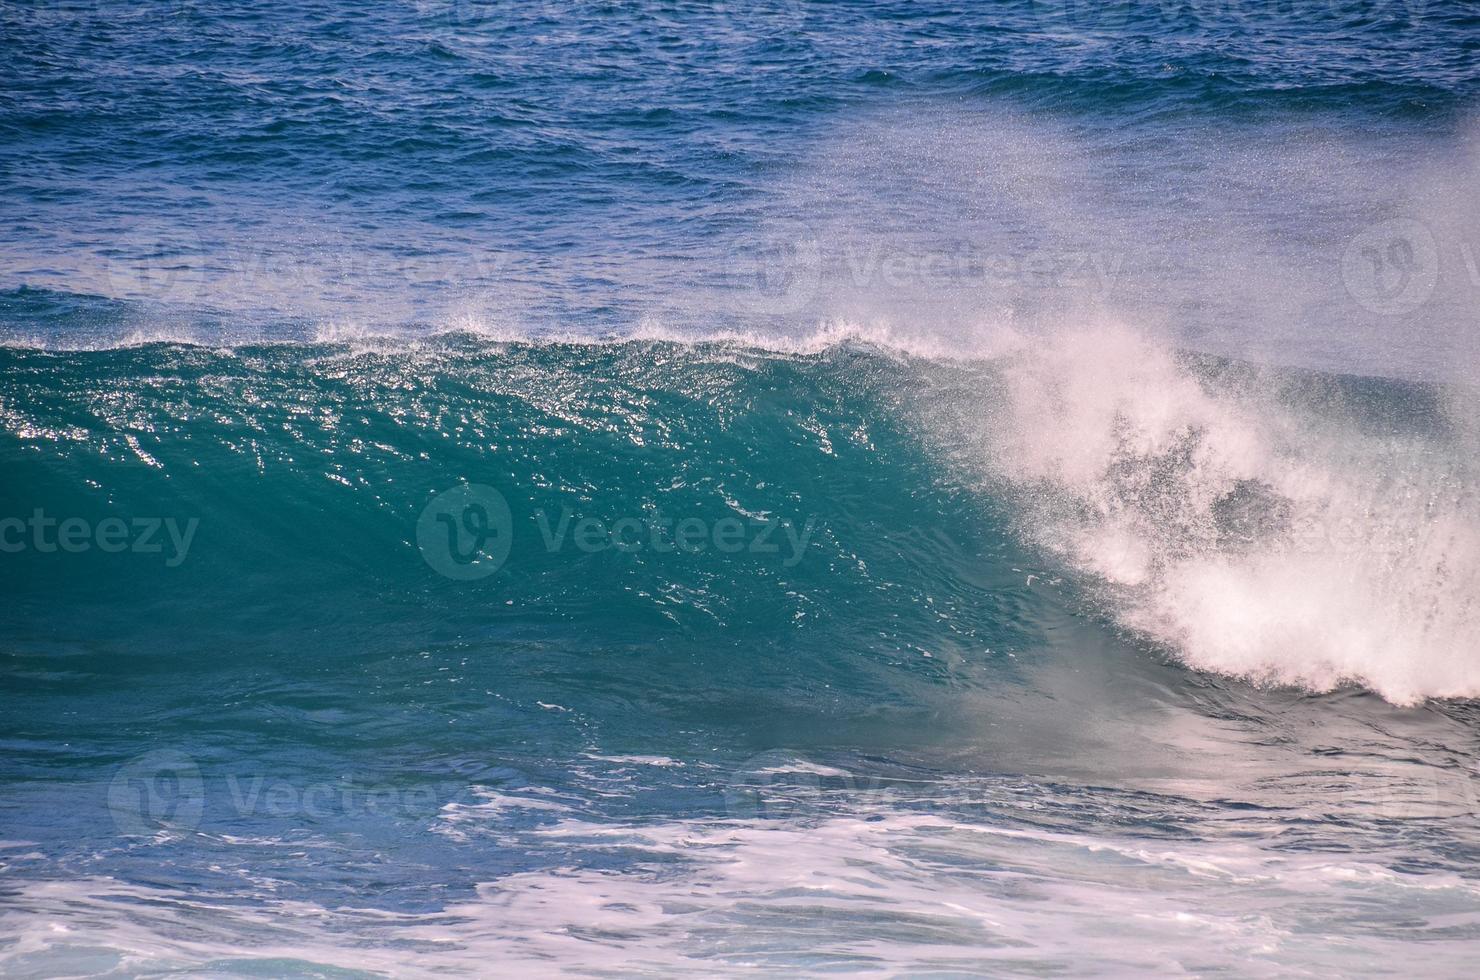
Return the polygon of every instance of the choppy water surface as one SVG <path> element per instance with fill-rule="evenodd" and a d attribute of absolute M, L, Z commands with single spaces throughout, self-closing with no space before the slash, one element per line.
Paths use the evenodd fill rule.
<path fill-rule="evenodd" d="M 0 6 L 0 422 L 0 970 L 10 975 L 640 973 L 1205 973 L 1470 975 L 1480 931 L 1480 663 L 1475 108 L 1480 21 L 1466 6 L 1414 3 L 531 3 L 237 4 L 173 1 Z"/>

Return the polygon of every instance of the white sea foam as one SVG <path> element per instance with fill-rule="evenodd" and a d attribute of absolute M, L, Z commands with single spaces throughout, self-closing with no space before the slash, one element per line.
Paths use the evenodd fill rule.
<path fill-rule="evenodd" d="M 430 325 L 395 325 L 337 318 L 316 324 L 302 337 L 247 331 L 224 334 L 169 323 L 75 336 L 43 337 L 32 334 L 0 338 L 0 347 L 46 350 L 108 350 L 158 344 L 231 349 L 243 346 L 335 345 L 348 347 L 352 353 L 405 351 L 459 336 L 491 345 L 602 347 L 629 344 L 673 344 L 685 346 L 718 346 L 784 356 L 813 356 L 845 346 L 864 346 L 888 354 L 937 361 L 981 360 L 1002 352 L 1011 332 L 992 320 L 946 331 L 910 326 L 886 319 L 819 318 L 787 330 L 765 329 L 676 327 L 658 319 L 644 319 L 623 330 L 600 333 L 587 331 L 538 329 L 511 321 L 495 320 L 465 313 Z"/>
<path fill-rule="evenodd" d="M 524 844 L 560 850 L 568 862 L 485 881 L 439 909 L 414 913 L 336 903 L 332 908 L 271 893 L 182 895 L 107 878 L 12 883 L 13 901 L 0 905 L 0 926 L 12 940 L 0 954 L 0 969 L 19 974 L 197 971 L 319 975 L 327 968 L 383 971 L 400 976 L 486 975 L 491 968 L 526 975 L 605 974 L 618 964 L 625 975 L 672 975 L 676 972 L 790 975 L 828 970 L 877 975 L 941 971 L 979 974 L 1244 972 L 1277 969 L 1324 974 L 1352 973 L 1393 956 L 1420 956 L 1430 973 L 1461 976 L 1473 955 L 1459 925 L 1480 915 L 1480 891 L 1456 874 L 1396 871 L 1371 854 L 1363 859 L 1269 849 L 1246 843 L 1150 840 L 989 825 L 920 812 L 836 816 L 807 822 L 694 820 L 611 824 L 569 819 L 531 832 Z"/>
<path fill-rule="evenodd" d="M 993 407 L 988 444 L 993 468 L 1022 497 L 1026 532 L 1102 582 L 1106 607 L 1123 625 L 1166 645 L 1190 666 L 1260 681 L 1324 690 L 1353 681 L 1404 705 L 1429 697 L 1480 697 L 1480 514 L 1472 469 L 1457 444 L 1433 433 L 1377 434 L 1293 407 L 1263 386 L 1208 385 L 1168 348 L 1122 326 L 1103 325 L 1063 332 L 1004 361 L 1006 399 Z"/>

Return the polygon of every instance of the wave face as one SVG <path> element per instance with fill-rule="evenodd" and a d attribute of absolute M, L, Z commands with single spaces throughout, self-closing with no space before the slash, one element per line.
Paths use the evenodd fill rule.
<path fill-rule="evenodd" d="M 223 624 L 233 644 L 274 646 L 328 609 L 356 633 L 493 633 L 531 648 L 544 670 L 575 670 L 579 686 L 613 684 L 640 700 L 698 685 L 683 698 L 723 698 L 748 711 L 758 696 L 811 705 L 829 686 L 840 710 L 895 701 L 913 684 L 943 680 L 984 647 L 1020 645 L 1033 620 L 1009 614 L 995 588 L 1016 579 L 1017 554 L 999 532 L 994 504 L 946 481 L 900 409 L 911 373 L 904 364 L 861 352 L 809 357 L 667 343 L 490 346 L 478 338 L 455 338 L 378 353 L 292 345 L 219 351 L 158 345 L 88 353 L 7 352 L 6 514 L 75 516 L 92 528 L 109 519 L 168 518 L 157 562 L 89 546 L 75 566 L 36 546 L 36 529 L 14 530 L 18 561 L 10 564 L 14 626 L 90 621 L 112 609 L 139 609 Z M 459 567 L 455 556 L 478 549 L 455 513 L 452 544 L 430 510 L 444 493 L 469 484 L 490 487 L 508 508 L 495 532 L 510 535 L 502 553 L 489 544 L 484 569 Z M 167 535 L 194 522 L 198 528 L 187 550 Z M 135 623 L 146 649 L 161 622 Z M 357 660 L 361 649 L 351 644 L 320 651 Z M 651 646 L 652 637 L 671 634 L 677 647 Z M 573 630 L 591 637 L 572 649 Z M 834 656 L 840 642 L 857 655 Z"/>
<path fill-rule="evenodd" d="M 1397 703 L 1479 696 L 1480 537 L 1472 454 L 1450 411 L 1462 393 L 1440 387 L 1275 371 L 1173 352 L 1123 327 L 1102 326 L 1031 342 L 1016 337 L 996 359 L 946 362 L 847 344 L 805 355 L 714 343 L 503 344 L 466 336 L 358 352 L 340 346 L 195 349 L 159 345 L 86 353 L 6 352 L 7 512 L 26 523 L 9 528 L 16 619 L 92 617 L 91 602 L 215 608 L 207 618 L 236 616 L 242 588 L 258 587 L 263 608 L 290 594 L 357 611 L 365 594 L 400 597 L 452 622 L 466 602 L 514 605 L 526 631 L 578 620 L 637 644 L 653 628 L 766 642 L 781 656 L 721 666 L 702 657 L 740 702 L 776 689 L 796 694 L 838 671 L 856 675 L 832 696 L 887 701 L 900 694 L 891 665 L 923 680 L 947 675 L 985 650 L 1021 647 L 1068 601 L 1016 583 L 1020 575 L 1073 580 L 1109 618 L 1197 669 L 1320 691 L 1358 683 Z M 79 569 L 57 563 L 61 539 L 44 515 L 87 525 L 157 519 L 158 562 L 117 579 L 136 542 L 109 554 L 95 535 L 78 537 Z M 437 500 L 468 485 L 489 487 L 502 512 L 479 546 L 456 512 L 436 519 Z M 857 657 L 832 655 L 841 638 Z M 351 620 L 386 618 L 371 608 Z"/>

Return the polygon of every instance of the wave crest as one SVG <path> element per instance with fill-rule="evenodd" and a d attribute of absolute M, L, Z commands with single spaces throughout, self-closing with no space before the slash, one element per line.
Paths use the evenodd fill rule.
<path fill-rule="evenodd" d="M 993 418 L 992 464 L 1021 500 L 1026 533 L 1102 583 L 1105 606 L 1119 624 L 1172 648 L 1189 666 L 1264 682 L 1328 690 L 1348 681 L 1365 685 L 1395 703 L 1480 695 L 1480 516 L 1471 475 L 1443 425 L 1427 432 L 1372 420 L 1375 406 L 1329 379 L 1304 378 L 1296 385 L 1251 372 L 1241 378 L 1196 364 L 1127 327 L 1103 326 L 1067 332 L 1004 362 L 1004 402 Z"/>

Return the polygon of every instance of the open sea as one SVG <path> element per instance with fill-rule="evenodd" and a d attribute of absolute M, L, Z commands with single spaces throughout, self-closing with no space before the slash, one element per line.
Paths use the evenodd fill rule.
<path fill-rule="evenodd" d="M 0 974 L 17 977 L 710 976 L 1475 976 L 1480 967 L 1480 7 L 1469 0 L 380 0 L 0 0 Z"/>

